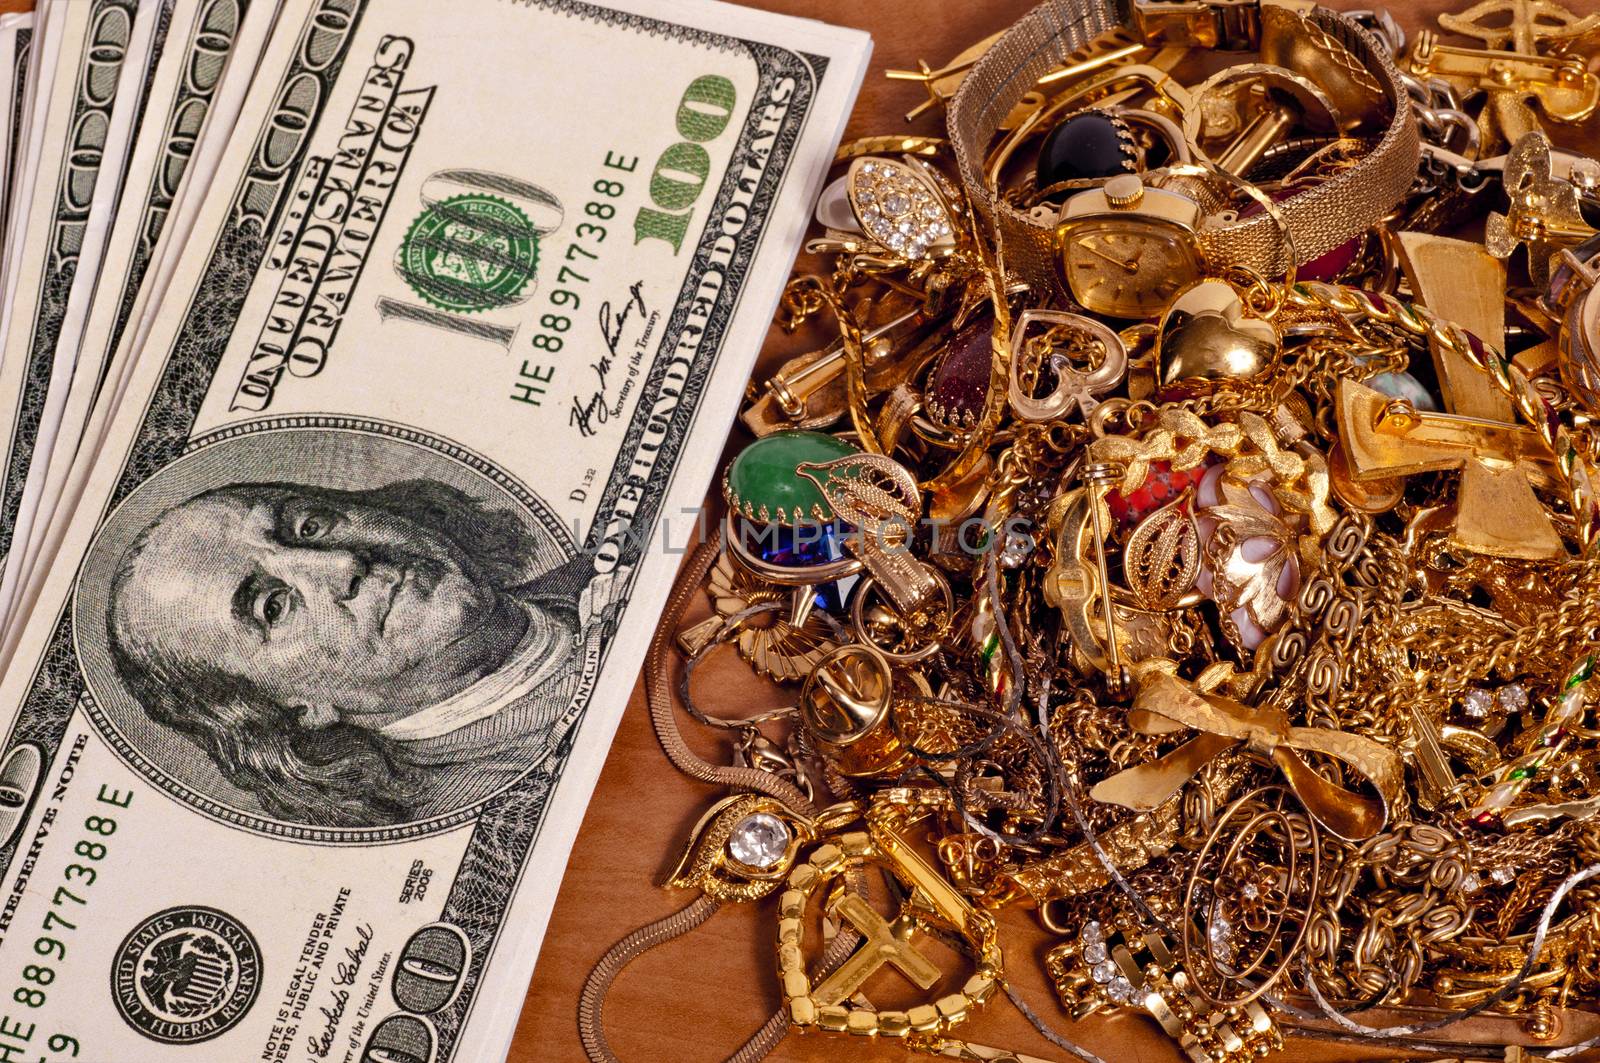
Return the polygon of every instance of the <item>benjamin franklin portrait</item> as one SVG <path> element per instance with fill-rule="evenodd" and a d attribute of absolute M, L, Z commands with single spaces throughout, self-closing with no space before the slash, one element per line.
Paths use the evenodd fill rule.
<path fill-rule="evenodd" d="M 191 476 L 199 490 L 144 505 L 102 560 L 104 649 L 120 689 L 153 725 L 179 735 L 208 759 L 230 788 L 248 796 L 272 819 L 322 827 L 380 827 L 442 816 L 484 798 L 545 761 L 558 745 L 580 680 L 585 630 L 599 620 L 592 563 L 568 549 L 553 548 L 550 531 L 509 499 L 422 474 L 396 477 L 404 461 L 389 460 L 390 472 L 369 486 L 333 486 L 327 481 L 361 479 L 361 469 L 321 464 L 302 477 Z"/>

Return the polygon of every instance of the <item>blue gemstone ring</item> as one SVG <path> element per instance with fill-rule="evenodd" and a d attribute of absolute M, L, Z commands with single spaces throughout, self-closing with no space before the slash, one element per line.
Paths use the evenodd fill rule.
<path fill-rule="evenodd" d="M 848 527 L 835 524 L 789 528 L 772 524 L 761 525 L 747 522 L 730 512 L 725 515 L 723 526 L 724 543 L 730 557 L 751 575 L 784 586 L 803 586 L 837 581 L 859 573 L 863 566 L 859 559 L 844 553 L 842 539 Z M 817 531 L 817 538 L 808 540 L 798 532 Z"/>

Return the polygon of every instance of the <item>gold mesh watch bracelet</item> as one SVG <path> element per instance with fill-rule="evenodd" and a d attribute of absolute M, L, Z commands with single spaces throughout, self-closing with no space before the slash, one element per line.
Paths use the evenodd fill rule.
<path fill-rule="evenodd" d="M 1060 290 L 1053 219 L 1030 216 L 996 196 L 985 180 L 985 152 L 1000 124 L 1042 75 L 1065 64 L 1072 53 L 1106 31 L 1125 26 L 1153 46 L 1183 44 L 1229 50 L 1260 50 L 1264 62 L 1286 67 L 1334 90 L 1329 94 L 1371 101 L 1361 121 L 1385 129 L 1372 150 L 1354 165 L 1278 204 L 1278 211 L 1291 233 L 1297 265 L 1314 259 L 1371 228 L 1408 193 L 1416 173 L 1420 152 L 1417 129 L 1405 87 L 1387 51 L 1350 18 L 1301 0 L 1048 0 L 1011 27 L 977 62 L 962 83 L 949 108 L 948 129 L 963 184 L 975 205 L 997 228 L 1008 269 L 1036 288 Z M 1207 218 L 1196 232 L 1199 248 L 1210 270 L 1242 265 L 1270 277 L 1287 270 L 1290 251 L 1276 219 L 1264 212 L 1243 219 Z"/>

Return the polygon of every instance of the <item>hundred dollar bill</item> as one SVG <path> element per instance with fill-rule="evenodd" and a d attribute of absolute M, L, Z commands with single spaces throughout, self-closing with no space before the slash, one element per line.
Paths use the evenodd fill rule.
<path fill-rule="evenodd" d="M 287 0 L 177 267 L 133 361 L 126 389 L 0 689 L 9 722 L 0 775 L 0 1042 L 53 1059 L 282 1061 L 487 1060 L 504 1055 L 570 845 L 702 499 L 867 59 L 865 35 L 707 2 L 636 0 L 605 6 L 555 0 Z"/>
<path fill-rule="evenodd" d="M 27 70 L 22 76 L 21 119 L 11 177 L 13 191 L 8 211 L 4 258 L 0 268 L 4 281 L 4 309 L 0 311 L 0 338 L 3 338 L 15 292 L 16 264 L 20 256 L 20 247 L 26 226 L 27 211 L 32 199 L 34 180 L 42 153 L 42 141 L 33 131 L 43 122 L 50 95 L 39 90 L 40 81 L 49 79 L 49 72 L 54 70 L 61 46 L 60 20 L 61 6 L 58 0 L 41 0 L 36 10 L 26 58 Z M 7 397 L 0 394 L 0 404 Z"/>
<path fill-rule="evenodd" d="M 41 558 L 50 557 L 62 527 L 50 521 L 63 494 L 71 505 L 82 482 L 69 474 L 77 457 L 91 461 L 100 435 L 87 423 L 103 385 L 118 381 L 133 335 L 120 360 L 115 357 L 130 321 L 149 304 L 155 284 L 144 283 L 159 252 L 170 253 L 173 243 L 162 240 L 174 213 L 191 220 L 198 196 L 187 180 L 192 169 L 199 172 L 198 193 L 202 194 L 228 135 L 272 21 L 276 0 L 177 0 L 167 17 L 163 49 L 150 69 L 137 139 L 120 186 L 121 195 L 101 258 L 98 278 L 77 276 L 72 297 L 78 299 L 87 279 L 93 298 L 85 314 L 69 312 L 57 343 L 77 348 L 72 374 L 51 384 L 65 389 L 58 427 L 46 461 L 35 461 L 29 470 L 14 550 L 23 550 L 22 560 L 8 566 L 0 599 L 14 617 L 32 601 L 27 593 Z M 219 115 L 211 120 L 220 89 Z M 190 195 L 191 203 L 180 203 L 180 192 Z M 178 232 L 187 233 L 187 225 L 180 219 Z"/>
<path fill-rule="evenodd" d="M 34 352 L 43 364 L 46 345 L 51 345 L 47 386 L 25 401 L 42 401 L 32 453 L 23 476 L 6 570 L 7 578 L 25 569 L 26 545 L 46 514 L 41 503 L 58 438 L 63 454 L 73 452 L 81 424 L 68 424 L 63 436 L 63 416 L 70 387 L 77 371 L 77 354 L 83 329 L 97 285 L 110 232 L 121 203 L 122 181 L 177 0 L 141 0 L 131 26 L 131 38 L 122 59 L 109 108 L 86 119 L 85 125 L 69 133 L 71 146 L 53 225 L 69 232 L 70 257 L 53 250 L 49 293 L 41 303 L 34 336 Z M 9 588 L 0 583 L 0 604 L 9 628 L 16 617 Z M 75 182 L 84 190 L 93 187 L 81 209 L 69 187 Z M 66 280 L 64 303 L 53 283 Z M 46 369 L 27 370 L 34 380 L 42 380 Z M 15 428 L 32 423 L 32 418 L 17 418 Z M 100 57 L 108 61 L 113 53 L 105 50 Z"/>
<path fill-rule="evenodd" d="M 44 120 L 30 132 L 44 146 L 30 184 L 36 189 L 13 245 L 17 252 L 11 297 L 5 310 L 4 358 L 0 360 L 0 437 L 6 450 L 0 469 L 0 553 L 8 553 L 18 532 L 25 536 L 33 514 L 24 507 L 24 486 L 35 456 L 49 454 L 65 395 L 59 384 L 71 368 L 76 342 L 58 343 L 74 303 L 75 278 L 79 312 L 85 312 L 115 200 L 116 185 L 131 137 L 140 92 L 166 0 L 84 0 L 57 5 L 62 51 L 37 88 L 49 97 Z M 103 168 L 109 184 L 99 183 Z"/>
<path fill-rule="evenodd" d="M 0 16 L 0 107 L 4 108 L 4 140 L 0 154 L 0 247 L 4 246 L 9 227 L 10 205 L 15 186 L 14 174 L 18 149 L 24 141 L 24 107 L 34 15 L 31 11 Z"/>

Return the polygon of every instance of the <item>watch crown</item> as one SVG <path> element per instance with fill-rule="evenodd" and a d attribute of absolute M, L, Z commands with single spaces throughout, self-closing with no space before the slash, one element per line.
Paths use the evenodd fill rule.
<path fill-rule="evenodd" d="M 1145 190 L 1141 177 L 1133 174 L 1122 174 L 1110 178 L 1102 188 L 1108 205 L 1117 210 L 1130 209 L 1139 205 L 1143 198 Z"/>

